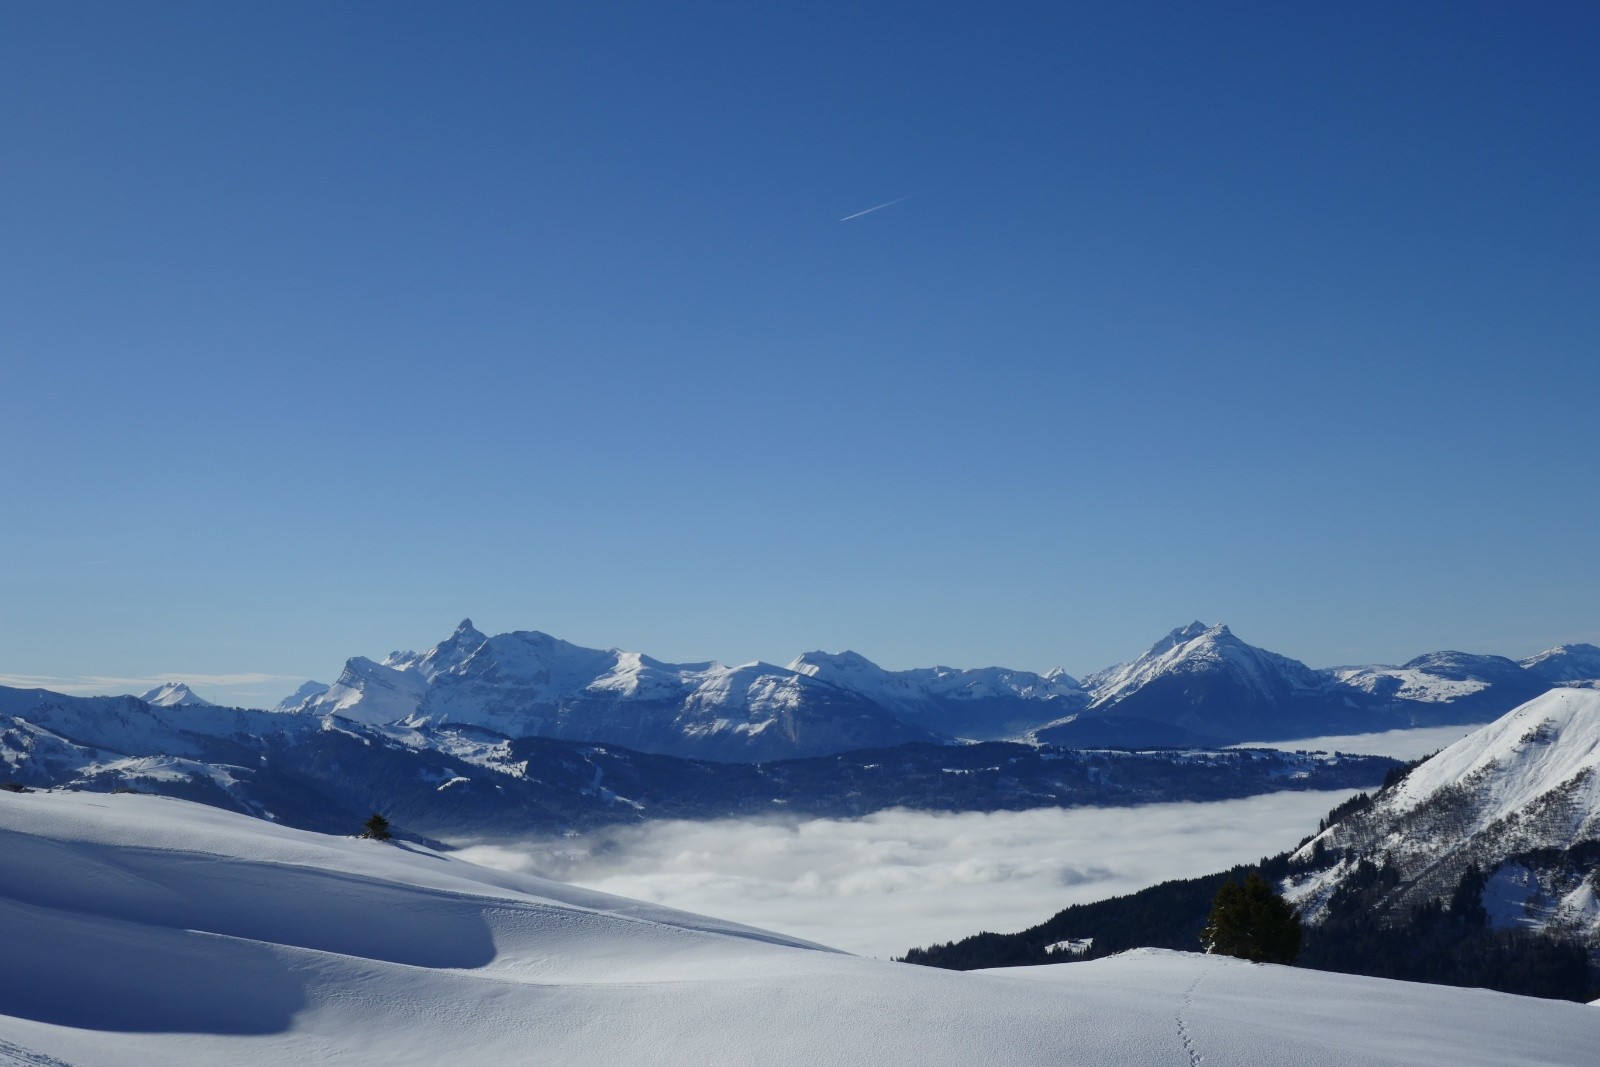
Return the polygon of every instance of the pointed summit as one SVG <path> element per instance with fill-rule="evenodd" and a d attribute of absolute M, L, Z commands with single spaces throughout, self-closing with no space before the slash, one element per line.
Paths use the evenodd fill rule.
<path fill-rule="evenodd" d="M 1333 680 L 1296 661 L 1245 643 L 1224 624 L 1209 626 L 1198 620 L 1170 632 L 1136 660 L 1098 672 L 1083 681 L 1092 694 L 1091 710 L 1179 725 L 1211 737 L 1237 738 L 1275 736 L 1299 728 L 1288 724 L 1301 714 L 1340 711 L 1339 700 L 1326 701 L 1323 696 Z"/>
<path fill-rule="evenodd" d="M 214 703 L 199 697 L 183 682 L 167 682 L 142 694 L 139 699 L 150 705 L 167 707 L 176 706 L 197 706 L 214 707 Z"/>

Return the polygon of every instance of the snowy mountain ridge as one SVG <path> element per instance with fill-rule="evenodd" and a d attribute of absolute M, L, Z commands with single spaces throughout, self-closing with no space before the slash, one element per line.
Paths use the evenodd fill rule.
<path fill-rule="evenodd" d="M 1592 644 L 1576 643 L 1560 645 L 1519 661 L 1521 667 L 1553 684 L 1600 679 L 1600 648 Z"/>
<path fill-rule="evenodd" d="M 644 753 L 619 746 L 532 736 L 512 738 L 478 726 L 357 722 L 334 714 L 278 713 L 238 709 L 151 706 L 133 697 L 82 697 L 0 687 L 0 782 L 19 787 L 80 789 L 106 793 L 129 789 L 190 799 L 316 831 L 354 826 L 379 807 L 409 833 L 447 838 L 486 833 L 527 834 L 673 818 L 766 817 L 777 811 L 796 816 L 857 817 L 896 807 L 958 812 L 1225 799 L 1277 791 L 1369 787 L 1396 765 L 1386 758 L 1255 751 L 1088 752 L 1015 743 L 913 744 L 752 765 Z"/>
<path fill-rule="evenodd" d="M 748 761 L 886 746 L 916 740 L 1029 738 L 1062 745 L 1156 747 L 1208 745 L 1487 721 L 1554 685 L 1600 685 L 1600 649 L 1587 645 L 1564 645 L 1519 662 L 1497 656 L 1435 651 L 1398 666 L 1372 665 L 1318 669 L 1242 641 L 1227 626 L 1195 622 L 1172 631 L 1136 659 L 1095 672 L 1080 682 L 1059 667 L 1043 673 L 999 667 L 886 669 L 857 652 L 806 651 L 783 667 L 768 663 L 665 662 L 633 650 L 585 648 L 535 630 L 488 636 L 465 620 L 444 640 L 426 651 L 393 651 L 380 661 L 352 656 L 331 687 L 308 682 L 274 709 L 340 717 L 377 726 L 389 724 L 476 726 L 508 736 L 546 736 L 615 744 L 683 756 Z M 147 694 L 172 706 L 208 707 L 178 682 Z"/>
<path fill-rule="evenodd" d="M 1238 680 L 1246 691 L 1259 698 L 1270 699 L 1288 692 L 1322 692 L 1328 688 L 1328 676 L 1299 662 L 1248 644 L 1237 638 L 1225 624 L 1212 626 L 1196 621 L 1170 633 L 1138 659 L 1091 674 L 1083 683 L 1092 694 L 1091 709 L 1106 707 L 1127 699 L 1132 693 L 1163 676 L 1200 675 L 1221 670 Z"/>
<path fill-rule="evenodd" d="M 863 695 L 904 718 L 944 733 L 987 739 L 1017 736 L 1035 726 L 1086 707 L 1090 696 L 1076 680 L 1059 667 L 1042 674 L 999 667 L 961 669 L 939 666 L 898 671 L 888 671 L 855 651 L 833 654 L 813 650 L 793 659 L 787 669 Z"/>
<path fill-rule="evenodd" d="M 362 657 L 351 658 L 334 686 L 300 705 L 301 712 L 331 714 L 375 725 L 399 721 L 412 725 L 454 723 L 488 728 L 513 737 L 534 735 L 611 742 L 651 751 L 742 760 L 796 756 L 937 739 L 937 732 L 903 719 L 865 695 L 793 669 L 757 662 L 728 667 L 716 661 L 673 665 L 636 652 L 584 648 L 537 631 L 520 631 L 488 637 L 464 620 L 451 636 L 427 652 L 394 652 L 379 664 Z"/>
<path fill-rule="evenodd" d="M 1428 759 L 1363 809 L 1325 829 L 1293 857 L 1312 871 L 1290 880 L 1288 893 L 1314 922 L 1326 915 L 1335 894 L 1348 882 L 1363 887 L 1379 872 L 1377 908 L 1399 915 L 1429 902 L 1465 907 L 1484 905 L 1490 927 L 1550 930 L 1575 937 L 1593 949 L 1600 949 L 1600 887 L 1592 873 L 1600 852 L 1600 690 L 1556 687 Z"/>
<path fill-rule="evenodd" d="M 217 705 L 196 695 L 185 682 L 166 682 L 142 694 L 139 699 L 156 706 L 188 706 L 213 707 Z"/>
<path fill-rule="evenodd" d="M 307 701 L 328 691 L 330 685 L 312 680 L 308 680 L 299 687 L 294 692 L 277 703 L 271 710 L 278 712 L 292 712 L 296 710 Z"/>

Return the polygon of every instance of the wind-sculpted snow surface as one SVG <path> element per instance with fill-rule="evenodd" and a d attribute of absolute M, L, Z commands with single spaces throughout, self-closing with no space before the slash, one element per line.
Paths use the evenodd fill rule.
<path fill-rule="evenodd" d="M 356 1065 L 774 1065 L 1126 1065 L 1215 1063 L 1476 1065 L 1589 1063 L 1600 1036 L 1600 1013 L 1583 1006 L 1268 967 L 1184 954 L 1141 952 L 1096 962 L 991 974 L 951 972 L 855 958 L 750 928 L 478 867 L 421 849 L 295 831 L 221 811 L 156 797 L 0 793 L 0 848 L 27 861 L 0 866 L 0 926 L 8 938 L 0 983 L 0 1062 L 88 1067 L 337 1063 Z"/>

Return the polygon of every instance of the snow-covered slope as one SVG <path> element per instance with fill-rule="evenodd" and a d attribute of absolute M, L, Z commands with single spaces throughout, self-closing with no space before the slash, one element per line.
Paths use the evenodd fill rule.
<path fill-rule="evenodd" d="M 328 691 L 305 702 L 300 709 L 370 723 L 454 723 L 489 728 L 511 737 L 542 736 L 620 744 L 646 751 L 713 759 L 754 760 L 814 755 L 938 738 L 933 731 L 898 719 L 890 710 L 859 694 L 789 669 L 759 662 L 729 667 L 718 663 L 670 664 L 633 652 L 584 648 L 533 630 L 486 636 L 465 620 L 449 638 L 428 652 L 393 653 L 380 664 L 360 657 L 349 660 L 339 679 Z"/>
<path fill-rule="evenodd" d="M 1174 724 L 1202 735 L 1234 739 L 1307 736 L 1313 727 L 1365 726 L 1372 721 L 1364 709 L 1344 700 L 1334 679 L 1297 661 L 1242 642 L 1224 625 L 1208 626 L 1198 621 L 1170 633 L 1137 659 L 1093 674 L 1083 681 L 1093 696 L 1088 714 L 1111 714 Z"/>
<path fill-rule="evenodd" d="M 1325 679 L 1304 664 L 1252 646 L 1238 639 L 1226 625 L 1209 626 L 1197 620 L 1170 632 L 1136 660 L 1104 669 L 1089 676 L 1083 684 L 1091 691 L 1095 708 L 1123 702 L 1144 687 L 1165 676 L 1182 675 L 1200 676 L 1224 671 L 1241 689 L 1259 698 L 1271 698 L 1289 689 L 1321 690 Z"/>
<path fill-rule="evenodd" d="M 320 696 L 329 690 L 330 685 L 312 680 L 308 680 L 304 683 L 293 693 L 281 700 L 272 710 L 281 713 L 294 712 L 309 700 Z"/>
<path fill-rule="evenodd" d="M 157 706 L 217 706 L 213 703 L 196 695 L 185 682 L 167 682 L 145 692 L 139 698 L 147 703 Z"/>
<path fill-rule="evenodd" d="M 814 650 L 803 654 L 788 664 L 788 669 L 864 695 L 907 720 L 942 733 L 980 739 L 1012 738 L 1083 708 L 1090 698 L 1077 681 L 1060 668 L 1042 674 L 999 667 L 960 669 L 941 666 L 889 672 L 857 652 L 828 653 Z"/>
<path fill-rule="evenodd" d="M 1600 690 L 1556 687 L 1421 763 L 1401 783 L 1379 795 L 1371 807 L 1333 825 L 1298 852 L 1295 858 L 1313 869 L 1292 881 L 1291 896 L 1305 905 L 1309 917 L 1319 918 L 1330 899 L 1363 862 L 1394 871 L 1396 884 L 1381 906 L 1398 913 L 1426 902 L 1451 903 L 1464 880 L 1481 873 L 1489 882 L 1481 896 L 1497 926 L 1545 927 L 1575 936 L 1600 950 L 1600 887 L 1593 878 L 1591 852 L 1600 858 Z"/>
<path fill-rule="evenodd" d="M 1151 952 L 1022 972 L 961 973 L 855 958 L 760 931 L 533 878 L 486 870 L 423 849 L 309 834 L 186 803 L 154 797 L 0 793 L 0 847 L 12 861 L 0 866 L 0 928 L 6 931 L 6 965 L 0 969 L 0 1062 L 91 1067 L 337 1063 L 353 1065 L 770 1065 L 1123 1065 L 1219 1063 L 1480 1065 L 1589 1063 L 1600 1038 L 1600 1013 L 1579 1005 L 1250 965 L 1229 959 Z"/>
<path fill-rule="evenodd" d="M 1600 680 L 1600 648 L 1592 644 L 1576 643 L 1557 646 L 1518 662 L 1524 669 L 1553 684 L 1561 684 Z"/>
<path fill-rule="evenodd" d="M 1452 711 L 1466 713 L 1469 717 L 1482 708 L 1491 718 L 1547 690 L 1551 683 L 1506 657 L 1442 651 L 1422 655 L 1398 667 L 1380 665 L 1334 669 L 1330 672 L 1343 684 L 1370 698 L 1379 709 L 1434 708 L 1448 706 Z M 1428 710 L 1420 710 L 1416 717 L 1426 717 Z"/>

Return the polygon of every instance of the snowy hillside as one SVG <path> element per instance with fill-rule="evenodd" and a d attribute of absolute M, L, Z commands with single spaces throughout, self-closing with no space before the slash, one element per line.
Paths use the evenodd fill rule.
<path fill-rule="evenodd" d="M 1428 759 L 1370 806 L 1333 825 L 1295 854 L 1311 871 L 1292 880 L 1291 893 L 1315 920 L 1325 914 L 1333 895 L 1353 879 L 1375 882 L 1382 909 L 1396 914 L 1432 900 L 1461 910 L 1485 906 L 1489 924 L 1496 928 L 1550 929 L 1600 949 L 1600 887 L 1593 872 L 1600 857 L 1600 690 L 1557 687 Z M 1392 873 L 1379 878 L 1357 868 L 1363 862 Z"/>
<path fill-rule="evenodd" d="M 863 695 L 910 721 L 941 733 L 981 739 L 1012 738 L 1085 707 L 1090 697 L 1077 681 L 1060 668 L 1041 674 L 998 667 L 965 670 L 941 666 L 900 671 L 887 671 L 855 651 L 832 654 L 815 650 L 803 654 L 788 664 L 788 669 Z"/>
<path fill-rule="evenodd" d="M 1600 680 L 1600 648 L 1592 644 L 1576 643 L 1556 647 L 1519 661 L 1524 669 L 1553 684 Z"/>
<path fill-rule="evenodd" d="M 140 695 L 139 699 L 156 706 L 215 706 L 212 702 L 199 697 L 183 682 L 167 682 Z"/>
<path fill-rule="evenodd" d="M 416 847 L 314 835 L 174 800 L 126 795 L 0 794 L 0 849 L 21 861 L 0 865 L 0 929 L 7 930 L 6 965 L 0 973 L 0 1063 L 102 1067 L 339 1063 L 357 1065 L 649 1064 L 886 1065 L 1061 1064 L 1131 1065 L 1216 1063 L 1489 1065 L 1590 1063 L 1600 1038 L 1600 1012 L 1577 1005 L 1278 968 L 1177 953 L 1140 952 L 1095 962 L 997 974 L 950 972 L 846 956 L 767 933 L 533 878 L 486 870 Z"/>

